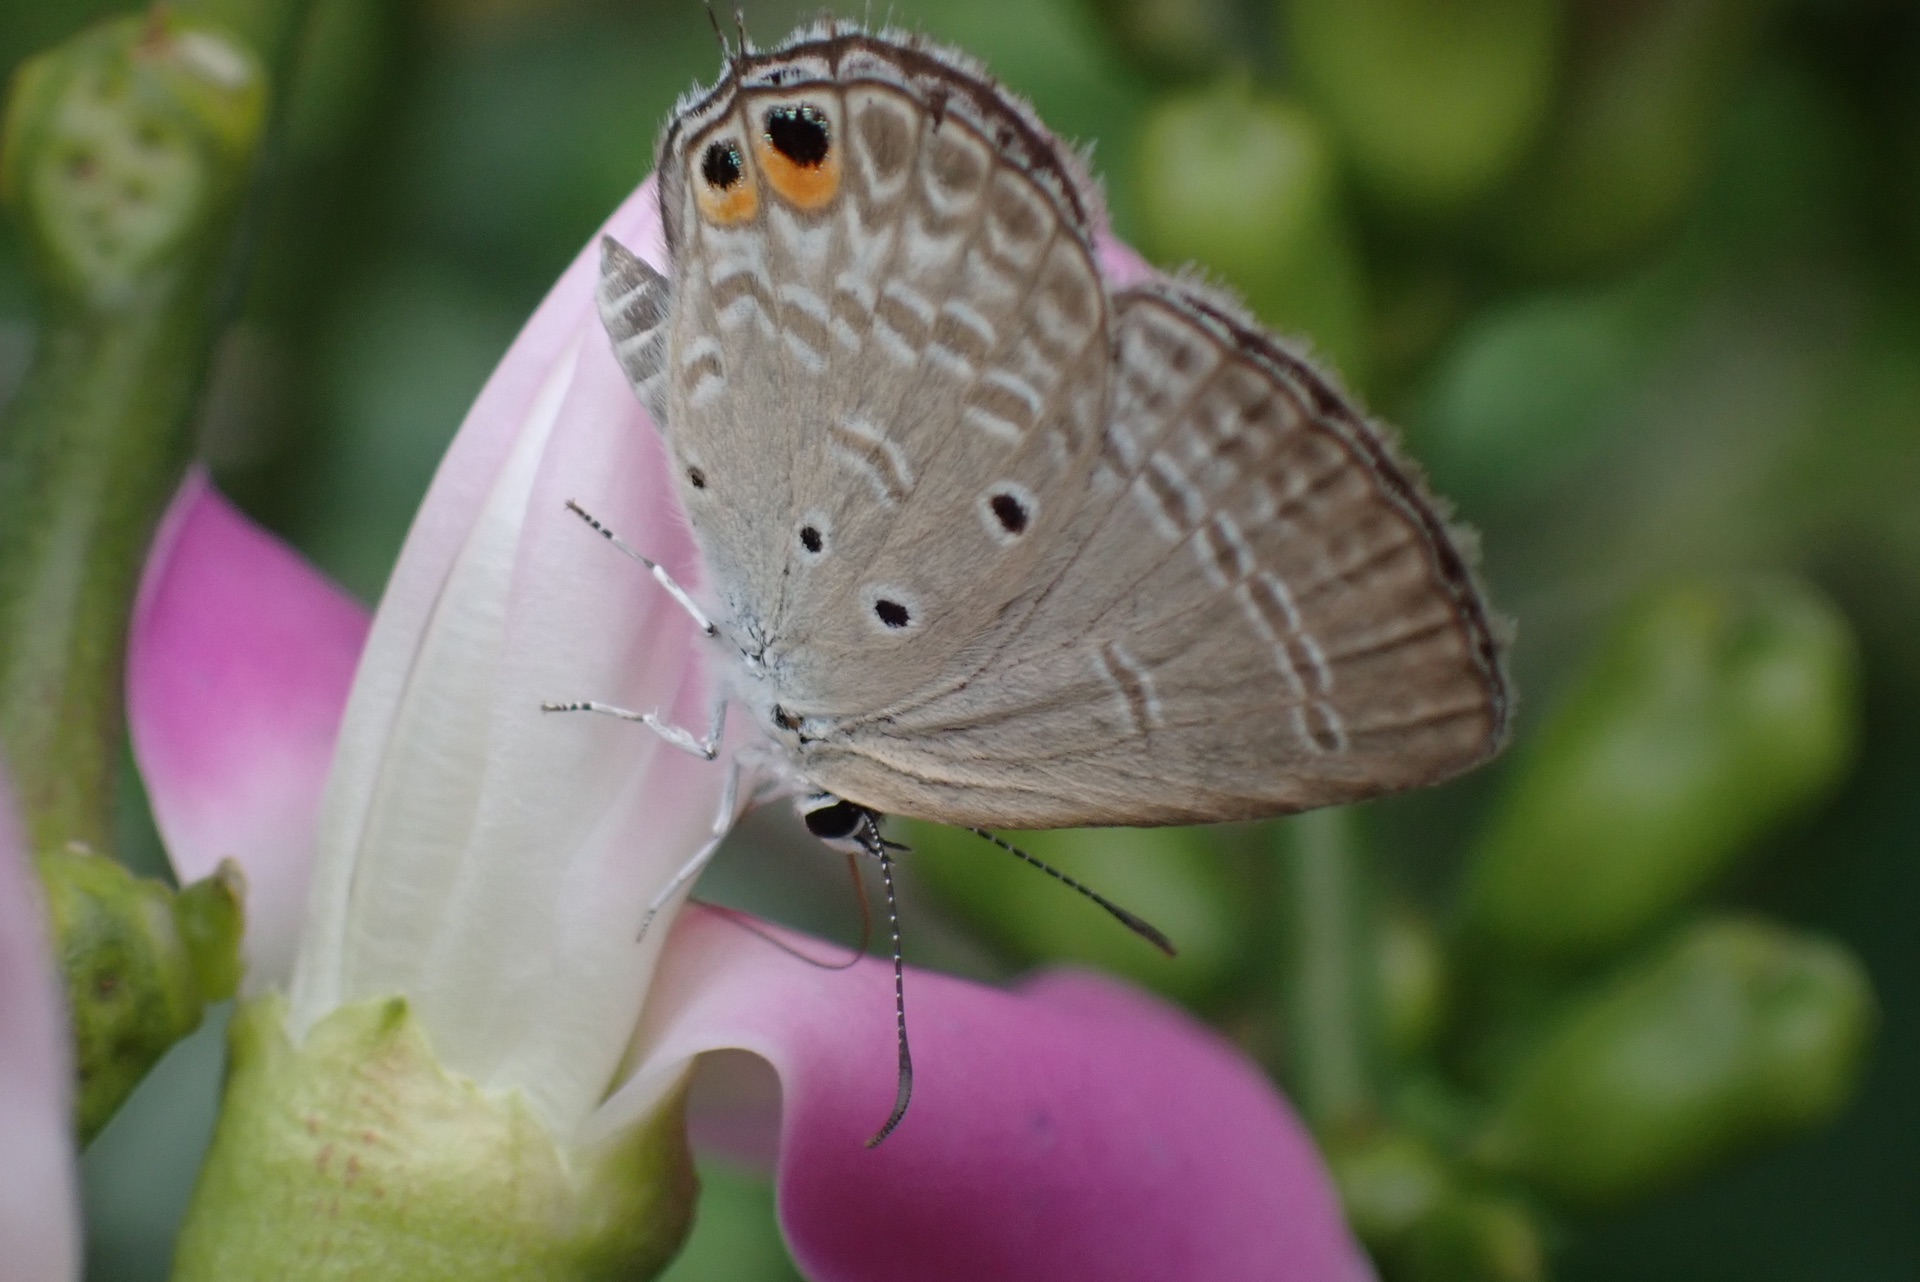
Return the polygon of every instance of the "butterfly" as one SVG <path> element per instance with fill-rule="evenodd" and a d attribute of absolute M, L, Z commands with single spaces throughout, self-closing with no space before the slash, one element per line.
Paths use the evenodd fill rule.
<path fill-rule="evenodd" d="M 1095 247 L 1103 213 L 1083 163 L 1021 102 L 966 57 L 916 38 L 823 22 L 768 51 L 729 50 L 721 81 L 678 105 L 657 150 L 666 271 L 605 240 L 599 306 L 618 360 L 663 435 L 710 587 L 704 608 L 653 569 L 728 654 L 728 695 L 764 732 L 764 755 L 818 837 L 880 859 L 892 903 L 891 854 L 877 820 L 893 814 L 978 828 L 1210 823 L 1283 814 L 1439 782 L 1490 758 L 1503 745 L 1511 703 L 1502 630 L 1473 571 L 1470 545 L 1410 463 L 1334 382 L 1222 292 L 1179 277 L 1111 282 Z M 656 730 L 711 757 L 717 744 L 644 715 Z M 889 1131 L 903 1113 L 911 1076 L 902 1023 L 902 1090 Z"/>

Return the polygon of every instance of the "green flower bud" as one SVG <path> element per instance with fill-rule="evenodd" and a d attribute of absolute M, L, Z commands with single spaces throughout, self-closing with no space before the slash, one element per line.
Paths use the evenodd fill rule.
<path fill-rule="evenodd" d="M 1452 1178 L 1441 1158 L 1422 1140 L 1401 1132 L 1370 1132 L 1357 1137 L 1330 1136 L 1325 1145 L 1326 1156 L 1349 1221 L 1356 1234 L 1373 1250 L 1389 1249 L 1403 1239 L 1415 1225 L 1435 1211 L 1452 1193 Z"/>
<path fill-rule="evenodd" d="M 1682 213 L 1698 188 L 1730 82 L 1771 4 L 1770 0 L 1652 0 L 1645 4 L 1588 6 L 1590 21 L 1574 42 L 1578 55 L 1560 115 L 1539 154 L 1539 166 L 1523 180 L 1509 217 L 1500 220 L 1496 247 L 1520 268 L 1544 274 L 1590 270 L 1645 243 Z"/>
<path fill-rule="evenodd" d="M 1195 77 L 1227 61 L 1232 51 L 1237 24 L 1231 0 L 1091 0 L 1091 4 L 1103 27 L 1133 61 L 1153 74 L 1174 80 Z"/>
<path fill-rule="evenodd" d="M 1304 333 L 1319 351 L 1352 382 L 1365 381 L 1364 294 L 1359 264 L 1342 219 L 1334 160 L 1312 118 L 1282 101 L 1255 95 L 1245 83 L 1228 83 L 1200 94 L 1167 98 L 1154 106 L 1143 124 L 1136 152 L 1135 183 L 1144 250 L 1161 262 L 1195 261 L 1237 288 L 1263 320 L 1284 332 Z"/>
<path fill-rule="evenodd" d="M 1807 586 L 1785 581 L 1691 582 L 1660 591 L 1630 610 L 1562 707 L 1522 751 L 1472 856 L 1463 903 L 1468 926 L 1487 939 L 1543 957 L 1577 959 L 1602 955 L 1662 921 L 1706 887 L 1761 835 L 1832 788 L 1852 757 L 1857 727 L 1856 656 L 1848 625 L 1829 603 Z"/>
<path fill-rule="evenodd" d="M 1431 920 L 1414 907 L 1400 903 L 1376 914 L 1374 945 L 1377 971 L 1374 992 L 1381 1032 L 1381 1048 L 1393 1057 L 1406 1061 L 1431 1047 L 1446 1014 L 1448 979 L 1444 954 Z"/>
<path fill-rule="evenodd" d="M 1547 121 L 1561 26 L 1560 0 L 1290 0 L 1284 6 L 1289 56 L 1307 95 L 1324 114 L 1362 188 L 1395 213 L 1418 218 L 1457 215 L 1513 169 Z"/>
<path fill-rule="evenodd" d="M 252 54 L 221 33 L 157 11 L 107 23 L 22 65 L 11 88 L 0 160 L 0 193 L 16 211 L 37 260 L 38 273 L 56 295 L 110 308 L 135 296 L 145 282 L 180 271 L 186 243 L 198 236 L 218 247 L 221 220 L 208 215 L 234 202 L 250 171 L 254 147 L 265 120 L 265 78 Z"/>
<path fill-rule="evenodd" d="M 1514 1073 L 1476 1155 L 1493 1168 L 1533 1180 L 1571 1203 L 1614 1205 L 1656 1191 L 1743 1151 L 1836 1116 L 1854 1091 L 1873 1023 L 1874 1004 L 1868 979 L 1857 959 L 1839 945 L 1751 919 L 1713 919 L 1690 926 L 1673 944 L 1629 969 L 1573 1009 Z"/>
<path fill-rule="evenodd" d="M 1007 841 L 1151 922 L 1174 942 L 1180 954 L 1170 959 L 1083 896 L 965 830 L 914 823 L 907 839 L 914 849 L 907 866 L 985 937 L 1023 964 L 1082 962 L 1112 971 L 1180 1001 L 1205 1005 L 1233 981 L 1247 958 L 1253 908 L 1234 882 L 1210 836 L 1198 829 L 1088 829 L 1004 833 Z"/>
<path fill-rule="evenodd" d="M 1395 1276 L 1407 1282 L 1542 1282 L 1547 1277 L 1546 1254 L 1539 1224 L 1526 1207 L 1509 1199 L 1470 1193 L 1445 1200 L 1409 1230 L 1392 1257 L 1397 1267 Z"/>
<path fill-rule="evenodd" d="M 1522 495 L 1567 474 L 1604 441 L 1611 414 L 1643 386 L 1649 353 L 1665 331 L 1668 293 L 1660 280 L 1642 279 L 1592 292 L 1538 296 L 1499 306 L 1473 319 L 1458 337 L 1437 374 L 1419 426 L 1422 454 L 1445 491 L 1467 498 L 1475 494 Z"/>
<path fill-rule="evenodd" d="M 326 1261 L 326 1275 L 375 1282 L 466 1282 L 477 1277 L 512 1282 L 576 1282 L 655 1277 L 687 1236 L 697 1187 L 685 1140 L 682 1095 L 638 1128 L 596 1146 L 564 1149 L 517 1095 L 497 1096 L 440 1068 L 422 1031 L 401 998 L 342 1006 L 311 1029 L 299 1047 L 287 1038 L 284 1001 L 275 995 L 244 1004 L 229 1029 L 230 1065 L 222 1112 L 177 1248 L 173 1276 L 181 1282 L 277 1277 L 288 1260 Z"/>
<path fill-rule="evenodd" d="M 41 854 L 38 863 L 67 990 L 77 1069 L 76 1127 L 83 1144 L 93 1138 L 170 1046 L 199 1026 L 206 1002 L 230 996 L 239 970 L 238 948 L 241 920 L 238 881 L 217 875 L 178 894 L 160 881 L 137 878 L 117 861 L 76 846 Z"/>

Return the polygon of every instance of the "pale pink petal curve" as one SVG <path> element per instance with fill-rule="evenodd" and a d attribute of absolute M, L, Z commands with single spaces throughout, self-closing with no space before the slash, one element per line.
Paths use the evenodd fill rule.
<path fill-rule="evenodd" d="M 285 980 L 302 914 L 314 845 L 316 816 L 349 687 L 369 627 L 366 611 L 278 539 L 253 524 L 216 491 L 198 468 L 182 483 L 153 545 L 136 605 L 129 644 L 127 696 L 131 739 L 159 830 L 182 883 L 210 874 L 224 857 L 235 857 L 247 875 L 247 949 L 250 985 Z"/>
<path fill-rule="evenodd" d="M 62 999 L 45 930 L 40 889 L 16 815 L 10 784 L 0 769 L 0 1277 L 9 1282 L 65 1282 L 78 1276 L 80 1255 L 77 1183 L 71 1125 L 69 1042 Z"/>
<path fill-rule="evenodd" d="M 474 401 L 440 464 L 384 591 L 349 702 L 321 820 L 321 844 L 349 855 L 321 860 L 309 901 L 307 932 L 291 990 L 297 1028 L 355 991 L 357 939 L 377 937 L 348 919 L 364 877 L 358 854 L 395 829 L 391 790 L 381 781 L 433 765 L 402 755 L 397 772 L 394 742 L 413 743 L 400 725 L 435 694 L 419 687 L 420 663 L 452 634 L 433 625 L 450 592 L 469 605 L 455 584 L 489 548 L 493 558 L 513 557 L 512 547 L 495 547 L 509 506 L 534 530 L 563 525 L 568 536 L 568 584 L 585 570 L 651 609 L 660 593 L 639 574 L 604 574 L 606 549 L 547 491 L 561 482 L 541 456 L 548 442 L 590 441 L 579 453 L 633 451 L 619 439 L 653 437 L 653 427 L 630 391 L 610 416 L 583 421 L 575 371 L 601 372 L 613 360 L 595 303 L 600 248 L 596 238 L 574 258 L 513 342 Z M 651 177 L 615 208 L 601 229 L 655 263 L 665 263 L 658 204 Z M 597 511 L 629 537 L 648 537 L 627 516 L 634 500 L 661 488 L 658 476 L 641 476 L 639 486 L 620 486 L 620 478 L 573 479 L 569 494 L 593 504 L 610 485 L 618 502 Z M 540 700 L 623 695 L 590 686 L 591 672 L 541 687 L 537 700 L 512 712 L 540 719 Z M 690 541 L 680 529 L 661 554 L 676 573 L 697 581 L 692 565 L 671 550 Z M 485 765 L 481 760 L 449 780 L 469 792 Z M 431 819 L 449 842 L 458 836 L 442 805 Z M 592 624 L 603 636 L 624 623 L 624 613 Z M 675 692 L 680 674 L 653 674 L 648 680 Z M 483 727 L 467 740 L 481 759 L 488 749 Z M 402 961 L 409 968 L 439 949 L 430 944 Z M 395 974 L 379 957 L 368 960 L 384 982 Z M 465 704 L 465 716 L 483 716 L 482 699 Z M 420 814 L 437 808 L 433 796 L 420 796 Z M 533 474 L 541 474 L 539 495 L 525 492 Z M 643 734 L 625 741 L 649 751 Z M 483 650 L 502 640 L 489 630 Z M 513 609 L 529 596 L 516 590 Z M 540 733 L 564 733 L 556 723 Z"/>
<path fill-rule="evenodd" d="M 946 1281 L 1121 1282 L 1365 1282 L 1372 1270 L 1343 1223 L 1335 1193 L 1309 1134 L 1259 1070 L 1215 1033 L 1159 1001 L 1092 974 L 1057 973 L 1010 993 L 917 970 L 908 976 L 909 1016 L 918 1075 L 911 1109 L 899 1130 L 876 1150 L 863 1146 L 892 1103 L 895 1059 L 890 968 L 875 959 L 843 972 L 807 966 L 714 911 L 690 909 L 679 921 L 641 1031 L 642 1076 L 671 1073 L 700 1052 L 737 1047 L 769 1062 L 780 1082 L 778 1175 L 781 1219 L 796 1259 L 814 1282 Z M 793 940 L 823 956 L 830 945 Z"/>
<path fill-rule="evenodd" d="M 1159 273 L 1131 247 L 1103 231 L 1096 236 L 1096 254 L 1105 279 L 1110 287 L 1123 287 L 1158 277 Z"/>

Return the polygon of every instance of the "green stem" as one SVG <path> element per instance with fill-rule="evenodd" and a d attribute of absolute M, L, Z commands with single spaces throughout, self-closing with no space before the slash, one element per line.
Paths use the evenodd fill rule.
<path fill-rule="evenodd" d="M 244 211 L 256 201 L 268 121 L 268 75 L 231 29 L 156 8 L 151 14 L 103 23 L 21 65 L 9 88 L 0 165 L 0 192 L 18 224 L 42 304 L 36 353 L 20 389 L 0 420 L 0 758 L 15 777 L 51 909 L 76 1044 L 78 1130 L 90 1139 L 168 1046 L 198 1025 L 205 1003 L 231 995 L 237 980 L 241 882 L 231 868 L 182 892 L 134 878 L 112 858 L 118 764 L 124 750 L 123 668 L 131 610 L 154 529 L 192 456 L 193 426 L 214 345 L 238 297 L 244 264 Z M 281 68 L 290 65 L 307 0 L 205 1 L 194 9 L 220 9 Z"/>
<path fill-rule="evenodd" d="M 115 764 L 123 725 L 121 670 L 129 608 L 154 526 L 188 461 L 191 441 L 180 409 L 197 387 L 206 358 L 193 306 L 176 288 L 161 305 L 107 318 L 83 313 L 48 316 L 29 375 L 0 428 L 0 610 L 0 726 L 37 847 L 48 850 L 76 842 L 101 851 L 111 848 Z"/>
<path fill-rule="evenodd" d="M 153 530 L 191 457 L 194 413 L 231 292 L 235 231 L 264 132 L 267 84 L 257 60 L 220 30 L 156 13 L 105 23 L 24 64 L 10 87 L 0 185 L 22 232 L 43 302 L 38 350 L 20 391 L 0 421 L 0 733 L 36 846 L 44 850 L 77 843 L 99 850 L 111 846 L 116 766 L 123 740 L 122 671 L 130 607 Z"/>
<path fill-rule="evenodd" d="M 1327 809 L 1298 816 L 1287 823 L 1281 851 L 1280 919 L 1280 991 L 1285 1031 L 1285 1076 L 1299 1106 L 1316 1131 L 1323 1135 L 1356 1127 L 1370 1119 L 1374 1111 L 1375 1028 L 1371 931 L 1367 881 L 1351 814 L 1344 809 Z"/>

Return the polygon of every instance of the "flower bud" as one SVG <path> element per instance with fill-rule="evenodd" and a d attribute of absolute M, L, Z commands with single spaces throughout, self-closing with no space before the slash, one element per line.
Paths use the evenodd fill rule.
<path fill-rule="evenodd" d="M 1829 602 L 1807 586 L 1786 581 L 1696 582 L 1669 587 L 1632 607 L 1563 705 L 1523 749 L 1471 857 L 1463 908 L 1471 930 L 1495 942 L 1542 957 L 1577 959 L 1602 955 L 1662 921 L 1707 886 L 1762 835 L 1835 785 L 1851 757 L 1857 732 L 1856 657 L 1848 625 Z"/>
<path fill-rule="evenodd" d="M 1285 5 L 1287 53 L 1310 100 L 1323 113 L 1362 189 L 1392 212 L 1418 219 L 1459 214 L 1510 171 L 1546 122 L 1562 23 L 1558 0 L 1291 0 Z"/>
<path fill-rule="evenodd" d="M 1138 66 L 1163 79 L 1185 79 L 1200 75 L 1225 62 L 1233 51 L 1236 22 L 1232 0 L 1092 0 L 1092 6 L 1106 32 Z"/>
<path fill-rule="evenodd" d="M 1374 992 L 1381 1032 L 1381 1047 L 1393 1058 L 1406 1061 L 1431 1047 L 1446 1014 L 1448 979 L 1445 957 L 1431 919 L 1411 905 L 1397 904 L 1377 913 L 1374 943 L 1377 973 Z"/>
<path fill-rule="evenodd" d="M 1359 265 L 1342 218 L 1334 161 L 1313 119 L 1283 101 L 1256 95 L 1243 81 L 1161 101 L 1151 109 L 1143 125 L 1136 154 L 1135 179 L 1144 250 L 1161 263 L 1197 262 L 1240 291 L 1260 318 L 1283 332 L 1301 334 L 1351 382 L 1365 381 L 1364 298 Z"/>
<path fill-rule="evenodd" d="M 1699 185 L 1730 80 L 1770 5 L 1762 0 L 1652 0 L 1648 3 L 1587 6 L 1588 20 L 1573 42 L 1577 55 L 1560 114 L 1538 154 L 1539 166 L 1523 179 L 1509 217 L 1500 219 L 1496 247 L 1520 268 L 1543 274 L 1590 270 L 1645 243 L 1682 213 Z"/>
<path fill-rule="evenodd" d="M 404 998 L 379 999 L 341 1006 L 314 1026 L 298 1046 L 286 1035 L 286 1001 L 274 994 L 242 1004 L 229 1030 L 230 1065 L 219 1124 L 176 1250 L 173 1276 L 183 1282 L 281 1276 L 287 1261 L 325 1261 L 325 1275 L 361 1279 L 480 1278 L 533 1282 L 654 1277 L 677 1250 L 690 1224 L 697 1187 L 685 1141 L 683 1086 L 651 1118 L 611 1139 L 583 1147 L 552 1135 L 518 1091 L 490 1091 L 441 1067 Z"/>
<path fill-rule="evenodd" d="M 1719 918 L 1703 921 L 1575 1006 L 1513 1074 L 1476 1154 L 1491 1167 L 1535 1181 L 1571 1203 L 1614 1205 L 1673 1184 L 1737 1153 L 1835 1116 L 1853 1093 L 1871 1031 L 1875 1002 L 1859 960 L 1841 946 L 1756 920 Z"/>
<path fill-rule="evenodd" d="M 83 1143 L 95 1136 L 170 1046 L 199 1026 L 206 1002 L 231 996 L 238 979 L 241 914 L 238 877 L 218 874 L 177 894 L 160 881 L 135 877 L 120 862 L 76 846 L 41 854 L 38 867 L 46 890 L 50 923 L 66 981 L 78 1077 L 77 1128 Z"/>
<path fill-rule="evenodd" d="M 1422 454 L 1440 488 L 1466 503 L 1483 494 L 1511 501 L 1567 476 L 1608 439 L 1607 430 L 1627 398 L 1642 390 L 1650 353 L 1667 329 L 1667 295 L 1657 282 L 1631 281 L 1594 291 L 1546 294 L 1499 305 L 1468 321 L 1438 369 L 1419 429 Z"/>
<path fill-rule="evenodd" d="M 1542 1282 L 1547 1276 L 1545 1249 L 1540 1228 L 1533 1214 L 1513 1200 L 1470 1191 L 1444 1200 L 1412 1227 L 1394 1254 L 1395 1276 L 1409 1282 Z"/>
<path fill-rule="evenodd" d="M 984 936 L 1023 964 L 1078 962 L 1099 966 L 1183 1002 L 1205 1004 L 1236 978 L 1246 958 L 1252 929 L 1251 908 L 1206 832 L 1195 829 L 1086 829 L 1004 833 L 1007 841 L 1152 923 L 1173 941 L 1180 953 L 1170 959 L 1082 895 L 963 829 L 916 823 L 910 829 L 908 867 Z"/>
<path fill-rule="evenodd" d="M 222 220 L 208 213 L 233 205 L 250 171 L 255 143 L 265 123 L 265 73 L 247 49 L 215 30 L 158 11 L 106 23 L 25 63 L 16 74 L 8 102 L 0 164 L 0 193 L 16 212 L 37 260 L 38 273 L 59 299 L 112 308 L 138 294 L 143 283 L 174 273 L 196 237 L 213 249 L 224 248 Z"/>
<path fill-rule="evenodd" d="M 1407 1235 L 1414 1225 L 1433 1212 L 1452 1192 L 1452 1177 L 1441 1158 L 1424 1141 L 1402 1131 L 1370 1132 L 1356 1137 L 1333 1135 L 1325 1143 L 1328 1164 L 1341 1194 L 1342 1203 L 1353 1229 L 1372 1250 L 1390 1249 Z"/>

